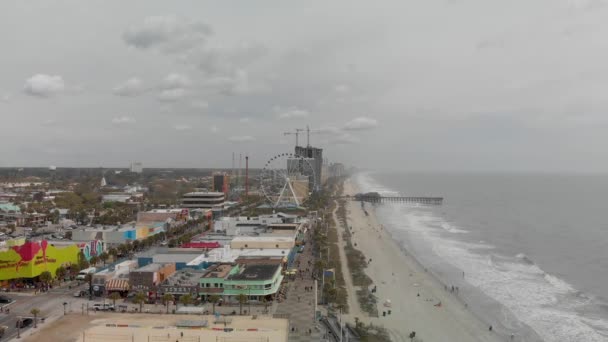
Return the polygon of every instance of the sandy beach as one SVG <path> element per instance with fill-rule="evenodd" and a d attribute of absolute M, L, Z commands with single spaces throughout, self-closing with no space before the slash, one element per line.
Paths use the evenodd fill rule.
<path fill-rule="evenodd" d="M 352 323 L 355 317 L 366 323 L 384 326 L 389 332 L 393 341 L 410 341 L 409 334 L 414 330 L 417 337 L 426 342 L 433 341 L 505 341 L 504 337 L 498 336 L 470 312 L 456 297 L 451 291 L 424 270 L 413 257 L 407 255 L 381 226 L 378 222 L 372 206 L 367 204 L 365 208 L 370 215 L 366 215 L 359 202 L 347 200 L 347 226 L 352 228 L 352 241 L 367 258 L 372 260 L 366 271 L 377 287 L 378 308 L 379 318 L 370 317 L 359 309 L 352 281 L 346 281 L 349 297 L 350 313 L 344 317 Z M 344 194 L 353 195 L 358 192 L 354 183 L 349 179 L 344 184 Z M 384 303 L 388 298 L 391 302 L 391 308 L 384 307 Z M 382 312 L 390 309 L 392 313 L 383 318 Z M 338 226 L 340 236 L 346 227 Z"/>

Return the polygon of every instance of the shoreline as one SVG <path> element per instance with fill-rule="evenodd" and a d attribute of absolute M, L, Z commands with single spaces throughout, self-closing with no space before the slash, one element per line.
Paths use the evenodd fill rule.
<path fill-rule="evenodd" d="M 403 247 L 394 240 L 389 232 L 380 225 L 373 207 L 367 203 L 363 209 L 358 202 L 348 201 L 345 208 L 347 217 L 346 228 L 337 223 L 338 234 L 344 233 L 345 229 L 352 228 L 351 240 L 355 247 L 364 254 L 366 258 L 372 260 L 364 271 L 374 282 L 372 286 L 377 286 L 378 305 L 379 318 L 370 317 L 360 309 L 356 293 L 357 287 L 347 286 L 348 296 L 358 305 L 351 309 L 349 314 L 343 316 L 353 324 L 356 316 L 361 322 L 382 326 L 387 329 L 394 341 L 408 341 L 410 332 L 415 331 L 416 336 L 426 341 L 505 341 L 505 337 L 495 333 L 469 310 L 463 302 L 447 289 L 436 276 L 424 268 L 424 266 Z M 352 177 L 344 181 L 344 195 L 353 195 L 358 192 Z M 384 306 L 386 300 L 391 300 L 391 308 Z"/>

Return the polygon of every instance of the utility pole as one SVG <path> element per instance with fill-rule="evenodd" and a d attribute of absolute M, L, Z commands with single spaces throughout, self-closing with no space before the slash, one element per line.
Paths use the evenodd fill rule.
<path fill-rule="evenodd" d="M 248 183 L 248 170 L 249 172 L 248 162 L 249 158 L 247 154 L 245 157 L 246 164 L 245 177 L 245 197 L 248 197 L 249 184 Z"/>

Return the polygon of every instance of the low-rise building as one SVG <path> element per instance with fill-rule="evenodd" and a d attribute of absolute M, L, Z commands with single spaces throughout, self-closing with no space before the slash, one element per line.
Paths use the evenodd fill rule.
<path fill-rule="evenodd" d="M 184 194 L 182 198 L 182 208 L 203 209 L 208 209 L 223 208 L 225 200 L 225 194 L 222 192 L 202 192 L 192 192 Z"/>
<path fill-rule="evenodd" d="M 175 271 L 175 264 L 171 263 L 165 264 L 150 264 L 130 272 L 129 275 L 129 280 L 132 290 L 136 291 L 147 292 L 149 296 L 155 295 L 158 290 L 158 286 L 166 279 L 170 277 Z"/>
<path fill-rule="evenodd" d="M 292 249 L 295 245 L 295 237 L 277 236 L 237 236 L 231 241 L 230 246 L 233 250 L 238 249 Z"/>
<path fill-rule="evenodd" d="M 124 243 L 128 240 L 140 240 L 153 235 L 166 231 L 166 224 L 163 222 L 158 222 L 160 223 L 141 226 L 131 224 L 120 226 L 90 227 L 82 227 L 72 230 L 72 240 L 77 241 L 86 241 L 94 239 L 102 240 L 108 244 L 115 245 Z"/>
<path fill-rule="evenodd" d="M 264 298 L 271 301 L 279 290 L 283 277 L 281 264 L 274 262 L 264 263 L 262 260 L 257 263 L 248 263 L 231 265 L 229 264 L 221 264 L 209 269 L 207 273 L 200 280 L 200 287 L 199 291 L 200 295 L 206 298 L 212 295 L 220 295 L 224 301 L 231 302 L 237 301 L 237 297 L 242 294 L 247 296 L 249 300 L 260 300 Z"/>
<path fill-rule="evenodd" d="M 205 273 L 200 271 L 189 269 L 185 269 L 175 273 L 161 283 L 159 290 L 160 294 L 172 294 L 173 296 L 178 298 L 182 295 L 188 294 L 195 298 L 199 297 L 200 280 L 204 275 Z"/>

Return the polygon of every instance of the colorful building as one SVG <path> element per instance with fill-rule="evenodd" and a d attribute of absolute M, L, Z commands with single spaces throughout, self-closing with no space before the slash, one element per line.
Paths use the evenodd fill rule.
<path fill-rule="evenodd" d="M 263 298 L 272 299 L 279 289 L 283 279 L 282 270 L 282 265 L 279 263 L 249 263 L 235 265 L 223 264 L 217 265 L 210 269 L 200 280 L 199 294 L 205 297 L 212 295 L 217 295 L 222 296 L 225 301 L 235 301 L 239 294 L 244 294 L 251 300 L 260 300 Z"/>
<path fill-rule="evenodd" d="M 0 280 L 7 280 L 19 278 L 33 278 L 39 276 L 42 272 L 49 271 L 53 276 L 59 266 L 67 266 L 73 263 L 77 263 L 80 250 L 75 244 L 61 248 L 51 245 L 47 240 L 41 241 L 30 241 L 23 244 L 24 245 L 10 247 L 7 251 L 0 252 Z"/>

